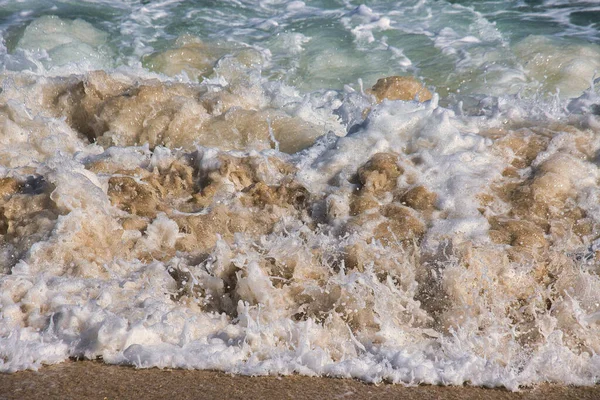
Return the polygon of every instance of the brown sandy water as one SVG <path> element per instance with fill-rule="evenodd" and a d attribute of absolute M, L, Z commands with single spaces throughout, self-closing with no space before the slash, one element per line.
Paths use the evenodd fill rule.
<path fill-rule="evenodd" d="M 112 364 L 230 370 L 245 374 L 294 373 L 355 377 L 373 381 L 519 386 L 548 381 L 595 384 L 600 330 L 600 251 L 599 170 L 595 161 L 600 148 L 597 132 L 580 120 L 489 128 L 484 123 L 475 136 L 451 113 L 432 103 L 373 102 L 364 126 L 344 137 L 329 136 L 295 156 L 270 149 L 272 140 L 293 151 L 306 145 L 295 140 L 306 125 L 287 120 L 281 136 L 273 113 L 258 136 L 258 114 L 226 102 L 237 97 L 224 90 L 215 94 L 200 86 L 131 80 L 102 73 L 91 73 L 84 77 L 20 83 L 0 94 L 7 106 L 0 110 L 10 144 L 0 148 L 0 160 L 10 169 L 0 181 L 0 244 L 4 276 L 0 281 L 7 372 L 77 357 L 92 359 L 99 357 Z M 383 79 L 371 89 L 384 97 L 402 100 L 404 91 L 422 88 L 415 81 L 399 77 Z M 47 119 L 19 115 L 12 100 L 27 93 L 24 101 Z M 210 131 L 220 148 L 214 148 L 197 135 Z M 224 118 L 213 106 L 218 102 L 237 115 Z M 62 115 L 58 128 L 46 122 Z M 19 132 L 36 132 L 21 141 Z M 250 152 L 250 142 L 261 145 Z"/>

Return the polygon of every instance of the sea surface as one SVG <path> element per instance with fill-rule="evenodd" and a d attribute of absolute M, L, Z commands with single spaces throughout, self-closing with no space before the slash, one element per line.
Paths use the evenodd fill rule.
<path fill-rule="evenodd" d="M 355 378 L 370 382 L 520 387 L 546 382 L 595 386 L 600 378 L 600 111 L 600 3 L 593 1 L 455 1 L 433 0 L 381 1 L 271 1 L 0 0 L 0 372 L 12 372 L 81 358 L 139 367 L 213 369 L 248 375 L 293 374 Z"/>

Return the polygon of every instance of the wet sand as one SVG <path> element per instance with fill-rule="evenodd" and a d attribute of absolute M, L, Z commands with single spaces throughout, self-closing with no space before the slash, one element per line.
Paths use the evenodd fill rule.
<path fill-rule="evenodd" d="M 12 374 L 0 374 L 0 399 L 145 399 L 280 399 L 402 399 L 488 399 L 492 400 L 535 399 L 600 399 L 600 386 L 590 387 L 575 387 L 552 385 L 542 385 L 515 393 L 504 390 L 469 387 L 418 386 L 414 387 L 387 384 L 373 385 L 347 379 L 317 378 L 299 376 L 277 377 L 253 377 L 232 375 L 216 371 L 137 369 L 131 367 L 108 365 L 99 362 L 81 361 L 73 361 L 45 367 L 38 371 L 24 371 Z"/>

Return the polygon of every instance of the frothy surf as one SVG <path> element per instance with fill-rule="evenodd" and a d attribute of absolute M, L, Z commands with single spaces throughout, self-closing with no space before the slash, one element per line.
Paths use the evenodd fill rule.
<path fill-rule="evenodd" d="M 598 168 L 600 99 L 594 79 L 600 60 L 597 26 L 581 23 L 596 8 L 571 2 L 566 13 L 558 13 L 559 2 L 538 6 L 517 5 L 498 11 L 494 3 L 458 4 L 422 1 L 363 5 L 344 2 L 225 3 L 202 9 L 185 2 L 26 2 L 0 2 L 0 279 L 0 371 L 16 371 L 80 357 L 143 367 L 216 369 L 245 374 L 300 374 L 359 378 L 371 382 L 420 383 L 518 387 L 547 381 L 592 386 L 600 375 L 600 172 Z"/>

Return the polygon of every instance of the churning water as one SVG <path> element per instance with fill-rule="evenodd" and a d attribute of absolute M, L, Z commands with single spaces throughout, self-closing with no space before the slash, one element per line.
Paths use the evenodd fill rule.
<path fill-rule="evenodd" d="M 584 385 L 596 384 L 600 373 L 600 95 L 593 82 L 600 65 L 600 4 L 587 1 L 349 1 L 268 1 L 0 0 L 0 371 L 15 371 L 81 357 L 144 367 L 210 368 L 245 374 L 303 374 L 358 378 L 373 381 L 518 387 L 546 381 Z"/>

